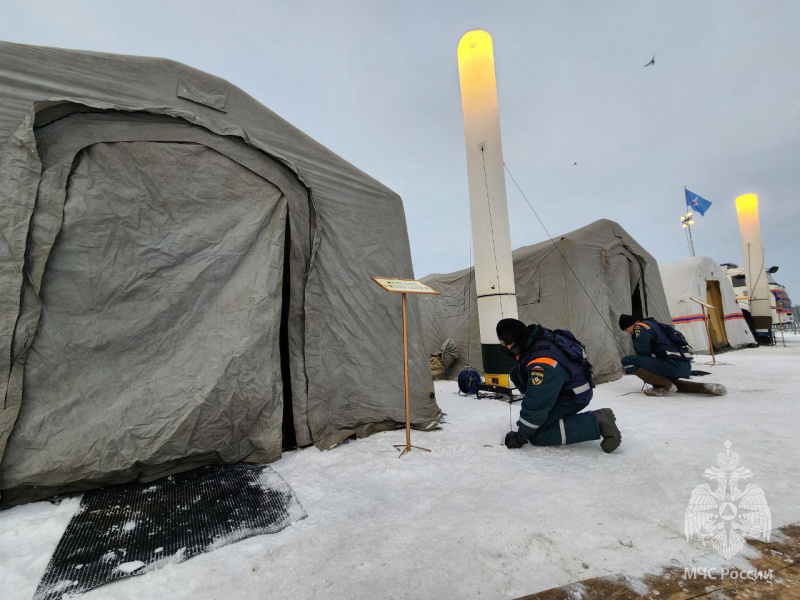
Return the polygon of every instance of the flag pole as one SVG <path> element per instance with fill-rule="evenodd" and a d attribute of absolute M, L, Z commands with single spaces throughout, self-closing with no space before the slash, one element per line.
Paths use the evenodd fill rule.
<path fill-rule="evenodd" d="M 692 210 L 689 206 L 689 197 L 687 193 L 689 190 L 686 189 L 686 186 L 683 186 L 683 194 L 686 198 L 686 209 L 687 207 L 686 216 L 689 217 L 685 222 L 686 224 L 686 230 L 689 234 L 689 250 L 692 254 L 692 258 L 694 258 L 694 238 L 692 238 L 692 225 L 695 223 L 692 219 Z"/>
<path fill-rule="evenodd" d="M 699 212 L 702 217 L 709 208 L 712 203 L 706 199 L 690 191 L 684 185 L 684 192 L 687 208 L 687 212 L 681 219 L 683 228 L 687 229 L 687 235 L 689 243 L 691 256 L 695 258 L 695 252 L 691 227 L 694 223 L 693 218 L 693 211 Z"/>
<path fill-rule="evenodd" d="M 685 195 L 687 195 L 687 212 L 680 219 L 682 223 L 682 228 L 686 229 L 689 245 L 691 257 L 694 258 L 695 256 L 695 252 L 691 230 L 691 225 L 695 223 L 692 218 L 693 217 L 688 200 L 688 191 L 685 187 Z"/>
<path fill-rule="evenodd" d="M 687 212 L 681 219 L 683 228 L 687 229 L 687 235 L 689 243 L 691 257 L 695 258 L 695 253 L 692 234 L 691 231 L 691 226 L 694 222 L 692 219 L 693 214 L 691 210 L 691 206 L 689 202 L 688 189 L 684 185 L 684 191 L 686 200 Z"/>

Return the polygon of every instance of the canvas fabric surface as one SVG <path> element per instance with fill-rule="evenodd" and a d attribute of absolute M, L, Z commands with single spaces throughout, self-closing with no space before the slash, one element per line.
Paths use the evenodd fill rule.
<path fill-rule="evenodd" d="M 702 317 L 702 306 L 690 299 L 695 298 L 711 304 L 707 296 L 707 281 L 718 281 L 722 303 L 721 309 L 728 342 L 733 349 L 756 343 L 736 300 L 736 295 L 723 268 L 709 257 L 699 256 L 661 265 L 661 274 L 671 316 L 677 329 L 681 331 L 695 352 L 710 353 L 708 338 L 705 322 Z"/>
<path fill-rule="evenodd" d="M 0 486 L 3 502 L 163 475 L 214 462 L 268 462 L 281 457 L 283 393 L 290 386 L 297 444 L 330 448 L 347 438 L 401 426 L 405 423 L 401 300 L 382 291 L 369 279 L 373 274 L 413 278 L 403 206 L 399 197 L 225 81 L 172 61 L 0 43 L 0 355 Z M 408 303 L 411 414 L 414 427 L 434 427 L 441 413 L 434 401 L 416 300 Z M 279 346 L 283 303 L 288 369 L 282 367 Z"/>
<path fill-rule="evenodd" d="M 549 328 L 569 329 L 585 346 L 598 383 L 619 378 L 623 373 L 619 358 L 633 352 L 630 336 L 619 330 L 617 323 L 620 313 L 632 314 L 632 296 L 638 285 L 640 298 L 647 315 L 669 322 L 669 314 L 657 263 L 619 224 L 608 220 L 601 220 L 554 239 L 558 250 L 550 240 L 513 251 L 516 292 L 520 320 L 527 324 L 539 323 Z M 465 269 L 451 274 L 432 274 L 422 280 L 441 292 L 440 296 L 425 297 L 420 300 L 426 349 L 432 353 L 446 338 L 452 338 L 459 347 L 459 359 L 446 373 L 453 378 L 468 366 L 482 372 L 480 340 L 474 274 L 472 270 Z"/>

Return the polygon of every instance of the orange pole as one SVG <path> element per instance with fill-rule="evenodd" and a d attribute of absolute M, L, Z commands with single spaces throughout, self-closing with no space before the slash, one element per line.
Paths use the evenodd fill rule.
<path fill-rule="evenodd" d="M 405 395 L 406 429 L 407 451 L 410 451 L 411 447 L 410 438 L 410 417 L 409 394 L 408 361 L 407 336 L 406 297 L 406 293 L 402 293 L 403 334 L 404 354 L 404 375 Z"/>

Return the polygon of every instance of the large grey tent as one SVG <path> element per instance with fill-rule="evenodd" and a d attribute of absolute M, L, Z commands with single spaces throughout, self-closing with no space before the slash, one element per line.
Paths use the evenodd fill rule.
<path fill-rule="evenodd" d="M 276 460 L 285 446 L 314 444 L 325 449 L 347 439 L 404 424 L 401 305 L 398 297 L 384 293 L 370 279 L 371 275 L 413 277 L 403 206 L 398 196 L 305 135 L 228 82 L 169 60 L 122 56 L 0 43 L 0 356 L 0 489 L 7 504 L 59 492 L 164 475 L 207 463 Z M 432 394 L 416 304 L 410 303 L 409 336 L 411 422 L 422 429 L 434 426 L 440 413 Z"/>
<path fill-rule="evenodd" d="M 584 343 L 598 383 L 619 378 L 623 373 L 619 360 L 623 352 L 632 353 L 631 338 L 617 328 L 618 318 L 621 313 L 652 317 L 670 323 L 670 317 L 657 263 L 619 224 L 608 220 L 600 220 L 555 239 L 558 250 L 550 240 L 513 251 L 516 292 L 520 319 L 527 323 L 540 323 L 548 327 L 569 329 Z M 450 338 L 459 346 L 459 359 L 446 373 L 452 378 L 469 365 L 481 373 L 480 339 L 474 276 L 471 268 L 452 273 L 429 275 L 422 280 L 441 292 L 440 296 L 420 297 L 426 351 L 435 353 L 444 340 Z"/>

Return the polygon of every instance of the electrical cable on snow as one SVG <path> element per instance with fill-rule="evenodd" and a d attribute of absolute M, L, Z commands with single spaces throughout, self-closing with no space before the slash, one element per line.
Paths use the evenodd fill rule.
<path fill-rule="evenodd" d="M 582 289 L 603 322 L 611 334 L 612 338 L 623 353 L 624 356 L 627 352 L 620 343 L 611 327 L 601 313 L 586 289 L 550 234 L 546 227 L 527 198 L 505 163 L 504 167 L 524 199 L 544 230 L 546 234 L 566 265 L 569 269 Z"/>

